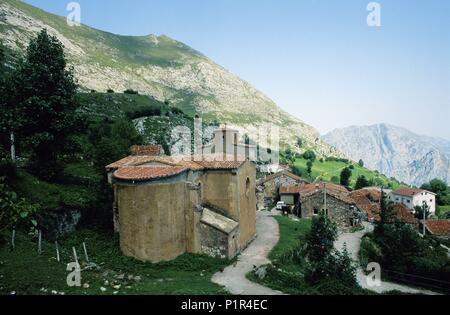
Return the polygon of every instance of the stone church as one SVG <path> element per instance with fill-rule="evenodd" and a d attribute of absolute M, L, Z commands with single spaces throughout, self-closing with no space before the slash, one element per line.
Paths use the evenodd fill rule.
<path fill-rule="evenodd" d="M 218 150 L 214 153 L 197 156 L 165 156 L 154 146 L 135 147 L 132 150 L 132 155 L 106 166 L 109 181 L 114 188 L 114 215 L 115 229 L 120 235 L 120 247 L 124 254 L 141 260 L 155 262 L 173 259 L 184 253 L 202 253 L 217 257 L 234 257 L 248 245 L 256 235 L 256 195 L 255 191 L 256 171 L 255 164 L 246 158 Z"/>

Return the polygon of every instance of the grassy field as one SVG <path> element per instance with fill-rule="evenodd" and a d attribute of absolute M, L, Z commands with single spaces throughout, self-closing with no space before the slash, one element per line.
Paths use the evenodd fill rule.
<path fill-rule="evenodd" d="M 273 249 L 269 255 L 269 259 L 276 262 L 278 259 L 282 259 L 285 254 L 289 253 L 296 248 L 301 241 L 301 239 L 306 233 L 310 229 L 311 223 L 311 219 L 303 219 L 296 221 L 284 216 L 276 216 L 275 218 L 279 224 L 280 234 L 280 238 L 278 243 Z"/>
<path fill-rule="evenodd" d="M 120 251 L 117 237 L 107 234 L 85 230 L 72 234 L 68 239 L 60 240 L 61 262 L 56 261 L 55 243 L 43 242 L 43 253 L 38 256 L 36 240 L 30 236 L 19 233 L 16 238 L 16 247 L 12 252 L 9 244 L 4 243 L 0 248 L 0 294 L 22 294 L 45 295 L 49 294 L 82 295 L 169 294 L 227 294 L 224 289 L 210 281 L 213 274 L 231 263 L 229 260 L 213 258 L 201 255 L 185 254 L 173 261 L 154 264 L 142 262 L 123 256 Z M 76 247 L 81 266 L 85 265 L 82 242 L 86 242 L 90 262 L 96 264 L 99 268 L 81 272 L 82 286 L 70 288 L 65 281 L 70 271 L 66 271 L 66 264 L 73 261 L 72 246 Z"/>
<path fill-rule="evenodd" d="M 376 172 L 360 166 L 358 163 L 351 162 L 347 163 L 339 161 L 324 161 L 316 160 L 313 165 L 311 174 L 312 180 L 319 180 L 332 181 L 333 177 L 338 179 L 342 170 L 346 167 L 353 165 L 352 174 L 349 185 L 354 186 L 358 177 L 363 175 L 369 180 L 373 179 L 377 187 L 381 185 L 395 189 L 399 188 L 402 184 L 397 181 L 389 178 Z M 306 174 L 307 165 L 307 160 L 302 158 L 295 160 L 294 166 L 304 174 Z"/>

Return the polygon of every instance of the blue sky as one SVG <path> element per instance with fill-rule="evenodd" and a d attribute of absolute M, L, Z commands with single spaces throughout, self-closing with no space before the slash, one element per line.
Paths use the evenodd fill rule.
<path fill-rule="evenodd" d="M 270 97 L 282 108 L 317 128 L 322 133 L 341 127 L 383 122 L 405 127 L 417 133 L 450 138 L 450 0 L 392 0 L 378 1 L 381 6 L 381 28 L 368 27 L 366 21 L 368 0 L 136 0 L 129 1 L 109 0 L 80 0 L 82 23 L 103 30 L 126 35 L 164 34 L 190 45 L 250 83 Z M 52 0 L 26 0 L 31 4 L 56 14 L 65 15 L 68 1 Z"/>

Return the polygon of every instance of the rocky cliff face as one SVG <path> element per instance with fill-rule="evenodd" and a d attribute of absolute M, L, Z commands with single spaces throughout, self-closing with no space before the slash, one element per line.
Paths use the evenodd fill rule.
<path fill-rule="evenodd" d="M 365 162 L 365 166 L 408 183 L 418 186 L 434 178 L 440 178 L 450 183 L 450 141 L 440 139 L 417 135 L 405 129 L 384 124 L 379 125 L 356 127 L 354 126 L 342 129 L 335 130 L 322 137 L 324 141 L 336 147 L 350 158 L 357 161 L 361 159 Z"/>
<path fill-rule="evenodd" d="M 74 68 L 77 79 L 82 87 L 99 91 L 111 89 L 119 93 L 129 88 L 139 91 L 141 94 L 150 95 L 161 101 L 169 101 L 171 105 L 178 107 L 190 114 L 199 114 L 205 119 L 211 119 L 245 131 L 251 131 L 263 126 L 275 125 L 280 127 L 280 139 L 282 143 L 294 146 L 298 137 L 304 139 L 305 148 L 313 148 L 321 155 L 341 156 L 340 152 L 320 140 L 319 134 L 315 129 L 283 111 L 270 99 L 247 83 L 195 50 L 166 36 L 158 36 L 152 35 L 139 37 L 121 36 L 96 30 L 83 25 L 70 27 L 64 18 L 53 15 L 16 0 L 3 0 L 0 4 L 0 38 L 13 56 L 24 52 L 30 39 L 43 28 L 47 28 L 50 34 L 55 35 L 64 44 L 69 61 Z"/>

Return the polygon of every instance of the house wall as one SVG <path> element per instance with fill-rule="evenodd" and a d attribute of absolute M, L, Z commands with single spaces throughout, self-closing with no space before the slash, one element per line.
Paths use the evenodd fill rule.
<path fill-rule="evenodd" d="M 422 206 L 423 202 L 427 202 L 426 203 L 430 208 L 430 213 L 435 214 L 436 210 L 435 199 L 435 195 L 431 193 L 427 192 L 423 192 L 423 195 L 420 193 L 414 196 L 409 196 L 411 197 L 399 195 L 393 193 L 389 196 L 389 200 L 395 203 L 400 203 L 404 205 L 409 209 L 413 211 L 415 206 Z"/>
<path fill-rule="evenodd" d="M 187 193 L 184 181 L 177 181 L 173 182 L 145 185 L 118 185 L 117 188 L 119 212 L 120 232 L 120 246 L 124 254 L 142 260 L 155 262 L 173 259 L 186 251 L 185 198 Z M 175 199 L 174 196 L 180 196 Z"/>
<path fill-rule="evenodd" d="M 223 215 L 239 222 L 238 195 L 237 176 L 230 171 L 207 171 L 202 176 L 200 180 L 202 184 L 202 192 L 203 202 L 212 206 L 219 208 L 224 211 Z"/>
<path fill-rule="evenodd" d="M 290 186 L 298 184 L 300 184 L 298 181 L 290 177 L 283 175 L 278 177 L 277 177 L 269 181 L 264 183 L 264 193 L 266 197 L 276 198 L 277 196 L 278 188 L 281 186 Z"/>
<path fill-rule="evenodd" d="M 239 169 L 237 178 L 238 182 L 239 200 L 239 214 L 240 244 L 241 249 L 244 249 L 248 244 L 256 235 L 256 166 L 251 162 L 247 162 Z M 248 185 L 247 184 L 247 179 L 249 179 Z"/>
<path fill-rule="evenodd" d="M 227 257 L 231 258 L 235 256 L 239 251 L 239 229 L 235 229 L 235 230 L 228 234 L 217 229 L 204 223 L 200 223 L 199 229 L 201 237 L 201 252 L 212 257 L 227 258 Z"/>
<path fill-rule="evenodd" d="M 423 196 L 422 193 L 420 193 L 413 197 L 413 207 L 418 206 L 422 206 L 424 201 L 430 208 L 430 213 L 435 214 L 436 210 L 435 201 L 435 195 L 428 192 L 423 192 Z"/>
<path fill-rule="evenodd" d="M 350 207 L 350 205 L 329 195 L 327 195 L 327 199 L 328 217 L 336 223 L 340 231 L 349 231 L 352 227 L 354 216 L 353 212 Z M 301 218 L 310 218 L 314 217 L 314 209 L 321 211 L 324 206 L 324 198 L 323 193 L 320 192 L 309 197 L 301 203 Z"/>

